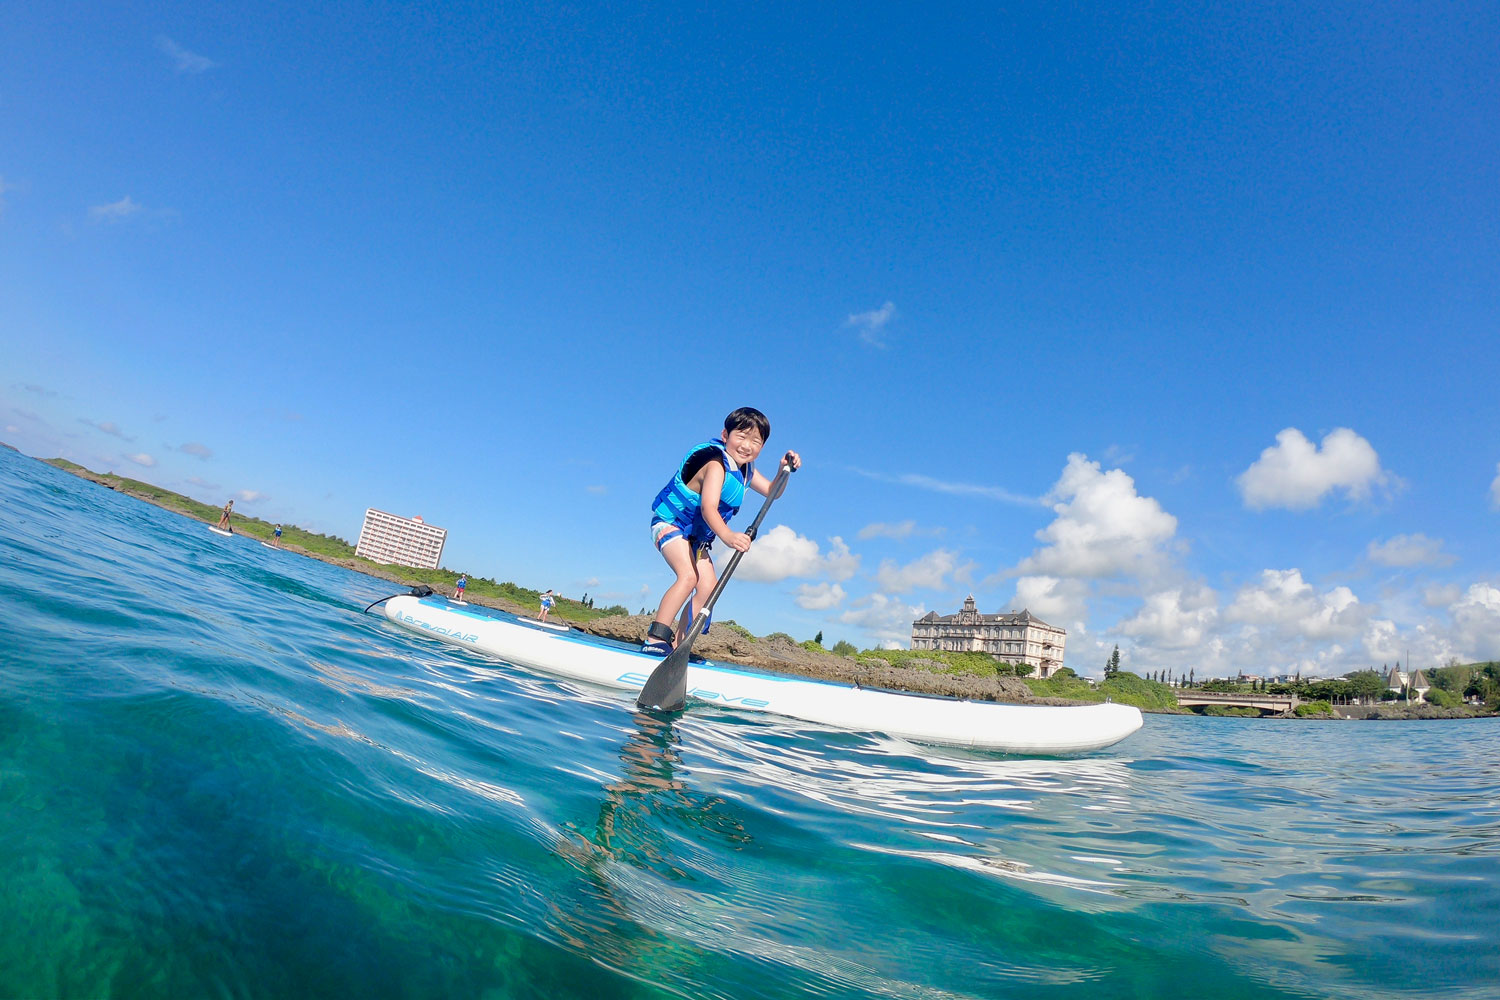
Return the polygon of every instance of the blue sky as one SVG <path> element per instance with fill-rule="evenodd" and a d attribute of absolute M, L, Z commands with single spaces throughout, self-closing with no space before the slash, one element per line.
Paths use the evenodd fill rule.
<path fill-rule="evenodd" d="M 1500 165 L 1500 7 L 1466 2 L 1179 7 L 1016 5 L 582 5 L 31 4 L 10 10 L 0 50 L 0 438 L 40 458 L 57 455 L 354 540 L 368 505 L 447 526 L 449 567 L 643 608 L 670 582 L 646 535 L 649 502 L 683 452 L 746 403 L 771 416 L 770 453 L 795 446 L 806 460 L 719 608 L 753 629 L 871 645 L 908 640 L 911 619 L 974 595 L 985 612 L 1027 609 L 1068 629 L 1067 663 L 1095 675 L 1117 642 L 1130 669 L 1335 674 L 1372 664 L 1500 657 Z"/>

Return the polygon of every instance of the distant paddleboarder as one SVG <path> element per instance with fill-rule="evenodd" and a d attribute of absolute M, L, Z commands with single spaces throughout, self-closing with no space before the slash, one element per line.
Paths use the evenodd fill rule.
<path fill-rule="evenodd" d="M 556 596 L 553 590 L 549 589 L 540 596 L 540 602 L 539 621 L 546 622 L 549 614 L 556 602 Z"/>
<path fill-rule="evenodd" d="M 454 599 L 462 604 L 467 582 L 466 574 L 461 574 L 455 586 Z"/>
<path fill-rule="evenodd" d="M 274 543 L 275 547 L 279 548 L 282 535 L 282 526 L 278 523 L 274 529 Z"/>
<path fill-rule="evenodd" d="M 218 522 L 217 527 L 232 533 L 232 528 L 230 524 L 230 518 L 233 508 L 234 502 L 232 498 L 224 507 Z"/>

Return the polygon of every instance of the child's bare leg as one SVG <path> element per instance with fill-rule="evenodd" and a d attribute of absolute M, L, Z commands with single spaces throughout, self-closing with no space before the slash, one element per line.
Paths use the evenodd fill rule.
<path fill-rule="evenodd" d="M 716 584 L 716 569 L 711 557 L 706 552 L 702 557 L 697 559 L 694 565 L 695 585 L 692 603 L 684 607 L 678 634 L 679 638 L 686 633 L 697 613 L 701 611 L 703 602 L 711 595 Z"/>
<path fill-rule="evenodd" d="M 662 598 L 654 620 L 669 627 L 697 585 L 697 576 L 694 569 L 691 548 L 686 539 L 679 537 L 665 543 L 660 550 L 663 557 L 676 575 L 676 579 Z"/>

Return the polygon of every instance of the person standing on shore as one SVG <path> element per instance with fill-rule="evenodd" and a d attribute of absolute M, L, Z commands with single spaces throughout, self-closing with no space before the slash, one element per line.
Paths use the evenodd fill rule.
<path fill-rule="evenodd" d="M 232 532 L 232 528 L 230 524 L 230 518 L 234 503 L 232 498 L 225 506 L 222 511 L 217 526 L 218 528 Z"/>
<path fill-rule="evenodd" d="M 466 574 L 461 574 L 456 584 L 454 596 L 454 600 L 460 603 L 464 603 L 463 599 L 467 582 Z"/>
<path fill-rule="evenodd" d="M 540 603 L 539 620 L 543 622 L 547 621 L 549 613 L 555 605 L 556 601 L 556 596 L 550 588 L 540 596 Z"/>

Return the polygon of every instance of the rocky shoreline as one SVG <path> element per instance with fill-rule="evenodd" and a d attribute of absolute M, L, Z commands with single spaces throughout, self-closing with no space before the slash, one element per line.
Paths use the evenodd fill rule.
<path fill-rule="evenodd" d="M 1407 721 L 1493 717 L 1494 713 L 1490 713 L 1472 706 L 1458 706 L 1447 708 L 1425 703 L 1407 703 L 1392 701 L 1369 706 L 1355 706 L 1337 705 L 1333 710 L 1342 718 L 1360 721 Z"/>

